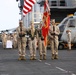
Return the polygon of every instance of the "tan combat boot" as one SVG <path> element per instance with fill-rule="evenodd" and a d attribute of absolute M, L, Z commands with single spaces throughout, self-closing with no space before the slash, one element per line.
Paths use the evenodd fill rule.
<path fill-rule="evenodd" d="M 18 60 L 22 60 L 22 56 L 19 56 Z"/>
<path fill-rule="evenodd" d="M 26 60 L 24 55 L 23 57 L 22 55 L 22 60 Z"/>
<path fill-rule="evenodd" d="M 36 56 L 35 57 L 34 55 L 33 60 L 36 60 Z"/>
<path fill-rule="evenodd" d="M 46 60 L 46 55 L 43 55 L 43 59 Z"/>
<path fill-rule="evenodd" d="M 40 56 L 40 60 L 42 60 L 43 59 L 41 54 Z"/>
<path fill-rule="evenodd" d="M 30 60 L 33 60 L 33 56 L 32 57 L 31 55 Z"/>
<path fill-rule="evenodd" d="M 58 55 L 55 55 L 54 59 L 58 59 Z"/>
<path fill-rule="evenodd" d="M 50 59 L 54 60 L 55 56 L 56 55 L 52 54 L 52 58 Z"/>

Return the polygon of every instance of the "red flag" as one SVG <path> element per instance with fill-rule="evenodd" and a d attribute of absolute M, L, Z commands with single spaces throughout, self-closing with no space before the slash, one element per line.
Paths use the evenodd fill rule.
<path fill-rule="evenodd" d="M 43 22 L 42 33 L 43 37 L 44 35 L 45 43 L 45 47 L 47 44 L 47 37 L 49 28 L 50 22 L 50 12 L 49 14 L 50 10 L 48 3 L 48 0 L 46 0 L 44 4 L 44 9 L 43 18 Z"/>
<path fill-rule="evenodd" d="M 32 10 L 32 6 L 34 5 L 36 1 L 34 0 L 24 0 L 23 12 L 23 16 L 24 16 L 29 12 Z"/>

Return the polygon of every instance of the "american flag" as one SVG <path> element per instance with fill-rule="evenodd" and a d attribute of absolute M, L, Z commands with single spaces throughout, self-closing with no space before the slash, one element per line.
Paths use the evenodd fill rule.
<path fill-rule="evenodd" d="M 29 12 L 32 10 L 32 6 L 35 4 L 36 0 L 24 0 L 23 12 L 23 16 L 24 16 Z"/>

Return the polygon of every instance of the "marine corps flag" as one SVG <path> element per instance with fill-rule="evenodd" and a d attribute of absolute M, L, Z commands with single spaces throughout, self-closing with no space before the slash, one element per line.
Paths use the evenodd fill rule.
<path fill-rule="evenodd" d="M 23 16 L 24 16 L 32 10 L 32 6 L 35 4 L 36 0 L 24 0 L 23 12 Z"/>
<path fill-rule="evenodd" d="M 43 25 L 42 30 L 42 34 L 44 37 L 45 42 L 44 40 L 45 43 L 45 47 L 47 44 L 47 37 L 49 28 L 50 22 L 50 9 L 48 4 L 48 0 L 45 0 L 44 6 L 43 19 Z"/>

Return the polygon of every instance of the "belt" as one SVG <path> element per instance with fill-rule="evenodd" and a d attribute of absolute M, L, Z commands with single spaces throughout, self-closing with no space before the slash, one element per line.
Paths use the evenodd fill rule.
<path fill-rule="evenodd" d="M 50 34 L 53 36 L 59 36 L 56 34 Z"/>

